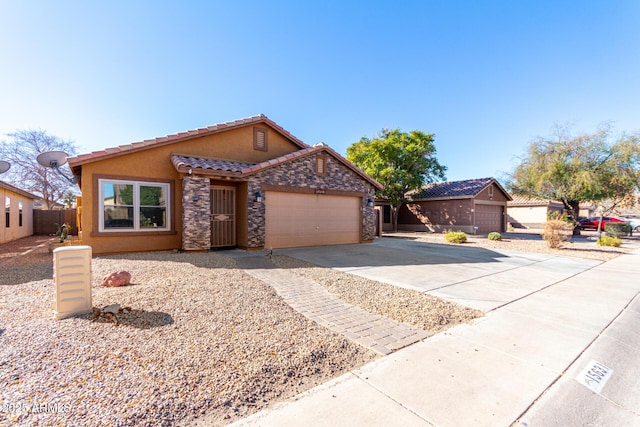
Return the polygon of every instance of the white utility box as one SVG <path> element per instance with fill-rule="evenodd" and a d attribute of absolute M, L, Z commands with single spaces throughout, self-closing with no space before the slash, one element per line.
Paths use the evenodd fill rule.
<path fill-rule="evenodd" d="M 58 248 L 53 251 L 53 270 L 55 291 L 53 312 L 55 320 L 77 315 L 92 312 L 91 270 L 92 250 L 91 246 L 67 246 Z"/>

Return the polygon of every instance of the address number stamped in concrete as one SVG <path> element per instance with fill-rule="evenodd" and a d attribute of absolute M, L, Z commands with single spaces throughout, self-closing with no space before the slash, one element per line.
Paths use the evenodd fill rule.
<path fill-rule="evenodd" d="M 601 391 L 613 373 L 612 369 L 598 362 L 591 360 L 584 369 L 580 372 L 576 378 L 576 380 L 596 393 L 600 394 Z"/>

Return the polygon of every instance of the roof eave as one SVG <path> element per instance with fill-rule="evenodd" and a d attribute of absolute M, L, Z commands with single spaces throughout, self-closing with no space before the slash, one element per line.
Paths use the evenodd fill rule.
<path fill-rule="evenodd" d="M 203 128 L 182 132 L 153 139 L 136 142 L 113 148 L 110 148 L 67 158 L 69 165 L 73 171 L 79 170 L 81 165 L 95 162 L 132 153 L 143 151 L 150 148 L 155 148 L 209 135 L 260 123 L 265 123 L 282 135 L 294 144 L 302 149 L 309 148 L 309 146 L 263 114 L 260 115 L 234 121 L 222 123 Z"/>

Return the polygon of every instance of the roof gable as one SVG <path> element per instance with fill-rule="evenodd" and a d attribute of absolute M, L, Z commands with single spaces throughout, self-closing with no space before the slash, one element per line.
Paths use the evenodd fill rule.
<path fill-rule="evenodd" d="M 426 185 L 420 190 L 410 195 L 412 200 L 441 199 L 449 199 L 472 198 L 476 197 L 481 192 L 490 185 L 494 184 L 504 193 L 508 200 L 512 198 L 494 178 L 490 178 L 471 179 L 467 180 L 446 182 Z"/>
<path fill-rule="evenodd" d="M 131 153 L 176 143 L 190 139 L 205 136 L 238 128 L 262 123 L 268 125 L 295 145 L 302 149 L 306 148 L 309 146 L 294 136 L 289 132 L 263 114 L 256 116 L 218 124 L 202 128 L 196 129 L 156 138 L 110 148 L 76 156 L 67 159 L 73 171 L 83 164 Z"/>

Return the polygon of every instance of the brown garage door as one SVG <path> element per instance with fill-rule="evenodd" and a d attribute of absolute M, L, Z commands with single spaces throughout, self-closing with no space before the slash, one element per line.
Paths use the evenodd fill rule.
<path fill-rule="evenodd" d="M 269 191 L 265 193 L 266 215 L 266 247 L 277 248 L 339 244 L 360 243 L 360 206 L 361 202 L 359 197 L 290 193 Z"/>
<path fill-rule="evenodd" d="M 476 225 L 478 228 L 478 233 L 485 234 L 492 232 L 503 232 L 503 206 L 497 205 L 481 205 L 479 204 L 475 206 L 475 213 Z"/>

